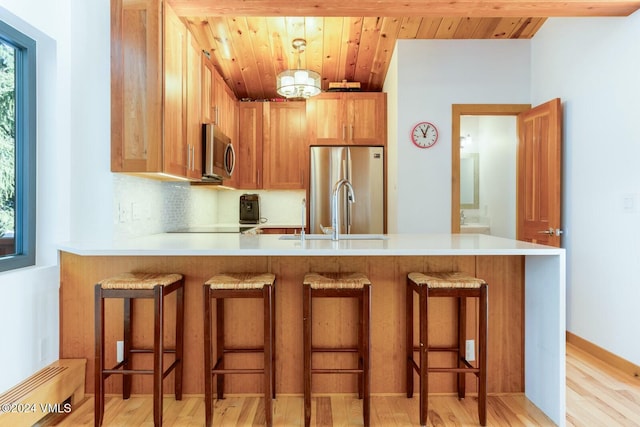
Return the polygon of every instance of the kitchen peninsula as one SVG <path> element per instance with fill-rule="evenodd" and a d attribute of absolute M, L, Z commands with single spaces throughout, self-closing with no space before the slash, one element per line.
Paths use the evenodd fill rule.
<path fill-rule="evenodd" d="M 61 272 L 60 358 L 87 358 L 87 392 L 93 391 L 93 285 L 101 279 L 125 271 L 181 272 L 186 278 L 185 361 L 184 393 L 203 394 L 202 284 L 213 274 L 225 271 L 246 272 L 268 271 L 276 274 L 276 374 L 277 394 L 302 394 L 302 278 L 307 271 L 362 271 L 372 280 L 372 393 L 404 393 L 404 314 L 406 274 L 411 271 L 439 271 L 457 269 L 484 279 L 489 283 L 488 393 L 523 393 L 558 425 L 565 424 L 565 250 L 479 234 L 386 235 L 374 240 L 283 240 L 277 235 L 253 235 L 198 233 L 170 233 L 112 242 L 71 242 L 60 246 Z M 259 302 L 230 301 L 229 337 L 250 344 L 261 341 L 262 323 L 250 320 L 251 312 L 260 313 Z M 317 329 L 319 342 L 330 342 L 337 327 L 349 332 L 356 313 L 349 304 L 329 304 L 320 300 L 315 305 L 315 318 L 322 322 Z M 433 304 L 430 317 L 436 339 L 447 340 L 454 334 L 449 325 L 454 304 L 439 301 Z M 314 383 L 314 391 L 328 393 L 355 392 L 355 379 L 350 376 L 320 376 Z M 115 319 L 106 331 L 107 341 L 112 343 L 113 351 L 107 354 L 108 364 L 115 359 L 115 341 L 122 339 L 121 326 L 117 325 L 122 308 L 116 303 L 107 306 L 107 315 Z M 259 393 L 261 385 L 251 376 L 236 376 L 226 379 L 228 393 Z M 139 332 L 150 324 L 151 306 L 136 306 L 137 340 L 149 343 L 151 332 Z M 434 392 L 453 391 L 453 376 L 436 375 L 431 387 Z M 134 377 L 134 393 L 150 393 L 150 377 Z M 336 313 L 341 322 L 337 325 L 324 320 L 321 313 Z M 107 393 L 118 393 L 120 380 L 107 381 Z M 167 303 L 167 326 L 172 324 L 172 303 Z M 342 356 L 335 356 L 335 363 L 353 363 Z M 468 336 L 475 336 L 475 325 L 467 324 Z M 475 382 L 468 376 L 468 389 L 475 392 Z M 171 375 L 164 387 L 171 387 Z M 341 333 L 348 340 L 356 337 Z"/>

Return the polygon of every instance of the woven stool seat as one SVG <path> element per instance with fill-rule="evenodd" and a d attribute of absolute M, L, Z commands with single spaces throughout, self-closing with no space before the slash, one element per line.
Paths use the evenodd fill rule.
<path fill-rule="evenodd" d="M 275 284 L 275 275 L 270 273 L 222 273 L 213 276 L 205 282 L 205 285 L 209 285 L 211 289 L 223 289 L 227 290 L 248 289 L 261 289 L 266 286 Z"/>
<path fill-rule="evenodd" d="M 160 273 L 125 273 L 102 280 L 98 284 L 104 289 L 118 289 L 127 290 L 152 289 L 156 286 L 168 286 L 178 281 L 182 280 L 183 276 L 179 274 L 173 273 L 166 274 Z"/>
<path fill-rule="evenodd" d="M 470 276 L 460 272 L 426 273 L 413 272 L 408 274 L 408 278 L 415 283 L 422 286 L 425 285 L 430 289 L 443 288 L 468 289 L 476 289 L 487 283 L 482 279 Z"/>
<path fill-rule="evenodd" d="M 308 273 L 304 276 L 303 283 L 305 285 L 310 285 L 311 289 L 361 289 L 366 285 L 371 285 L 370 280 L 363 273 Z"/>

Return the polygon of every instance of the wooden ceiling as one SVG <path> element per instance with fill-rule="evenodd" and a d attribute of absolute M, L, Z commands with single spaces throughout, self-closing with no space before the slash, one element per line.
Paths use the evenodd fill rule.
<path fill-rule="evenodd" d="M 596 16 L 627 16 L 640 8 L 640 1 L 516 0 L 324 0 L 320 3 L 307 0 L 169 0 L 170 4 L 183 19 L 202 47 L 211 52 L 214 64 L 238 98 L 268 99 L 277 97 L 275 83 L 277 74 L 285 69 L 297 68 L 298 55 L 290 43 L 296 38 L 304 38 L 307 42 L 306 51 L 300 55 L 301 66 L 321 73 L 323 89 L 331 82 L 345 80 L 360 82 L 363 91 L 381 91 L 393 51 L 397 39 L 530 39 L 544 23 L 547 17 Z"/>

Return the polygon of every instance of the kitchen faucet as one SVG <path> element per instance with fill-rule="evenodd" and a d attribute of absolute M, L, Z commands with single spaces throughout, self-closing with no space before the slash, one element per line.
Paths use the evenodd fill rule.
<path fill-rule="evenodd" d="M 348 179 L 342 179 L 336 183 L 333 190 L 331 207 L 332 217 L 331 221 L 332 223 L 332 240 L 335 241 L 339 240 L 339 217 L 338 198 L 340 190 L 342 186 L 346 186 L 349 193 L 349 202 L 351 203 L 355 202 L 355 196 L 354 191 L 352 185 Z"/>

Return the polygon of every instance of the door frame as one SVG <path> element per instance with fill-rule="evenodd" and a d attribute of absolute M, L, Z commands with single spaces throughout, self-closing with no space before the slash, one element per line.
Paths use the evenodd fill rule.
<path fill-rule="evenodd" d="M 460 126 L 460 119 L 462 115 L 481 116 L 517 116 L 521 113 L 531 109 L 531 104 L 452 104 L 451 164 L 452 165 L 451 174 L 451 233 L 460 233 Z"/>

